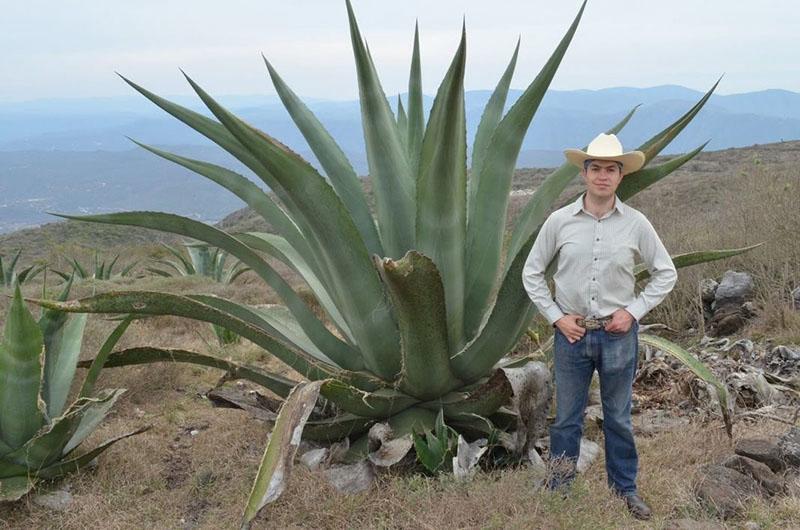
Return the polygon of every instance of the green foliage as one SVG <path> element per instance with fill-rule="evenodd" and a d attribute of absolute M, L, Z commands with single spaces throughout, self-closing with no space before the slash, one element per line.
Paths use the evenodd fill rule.
<path fill-rule="evenodd" d="M 2 254 L 0 254 L 0 286 L 8 288 L 11 287 L 17 283 L 22 284 L 29 280 L 33 279 L 45 269 L 45 265 L 31 265 L 17 272 L 16 268 L 23 249 L 18 249 L 16 253 L 8 260 L 4 263 Z"/>
<path fill-rule="evenodd" d="M 95 251 L 93 261 L 93 270 L 90 274 L 90 268 L 81 264 L 75 257 L 66 257 L 67 261 L 72 265 L 72 274 L 79 279 L 91 279 L 105 281 L 120 277 L 125 277 L 130 275 L 133 269 L 139 262 L 135 261 L 122 268 L 119 272 L 115 273 L 113 270 L 120 256 L 119 254 L 115 255 L 110 262 L 100 259 L 97 251 Z M 69 280 L 69 275 L 63 272 L 51 270 L 65 280 Z"/>
<path fill-rule="evenodd" d="M 201 275 L 212 279 L 216 282 L 230 284 L 240 275 L 249 270 L 241 261 L 237 261 L 233 266 L 226 268 L 226 263 L 229 253 L 225 251 L 203 243 L 184 243 L 187 252 L 188 258 L 183 255 L 177 248 L 165 244 L 161 244 L 175 259 L 160 259 L 155 262 L 168 269 L 146 268 L 151 272 L 158 275 L 167 277 L 174 276 L 182 276 Z"/>
<path fill-rule="evenodd" d="M 26 493 L 41 479 L 53 479 L 83 467 L 116 441 L 142 431 L 135 431 L 107 441 L 79 457 L 75 450 L 96 428 L 124 390 L 104 390 L 93 396 L 94 383 L 107 357 L 131 321 L 128 317 L 110 335 L 92 364 L 76 400 L 67 407 L 67 399 L 77 366 L 87 315 L 72 315 L 51 309 L 44 310 L 38 323 L 24 305 L 18 283 L 6 318 L 3 339 L 0 343 L 0 501 L 15 501 Z M 71 285 L 69 281 L 61 295 L 62 300 L 66 299 Z"/>
<path fill-rule="evenodd" d="M 423 434 L 414 433 L 414 446 L 418 460 L 429 473 L 436 473 L 452 469 L 452 459 L 456 454 L 458 442 L 458 432 L 444 422 L 444 412 L 440 409 L 433 431 L 428 430 Z"/>

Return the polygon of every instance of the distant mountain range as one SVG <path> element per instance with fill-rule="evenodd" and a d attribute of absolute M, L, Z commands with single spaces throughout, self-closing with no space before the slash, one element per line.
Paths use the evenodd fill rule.
<path fill-rule="evenodd" d="M 134 209 L 159 209 L 214 222 L 242 205 L 237 199 L 210 182 L 133 147 L 126 136 L 196 158 L 240 167 L 214 145 L 139 96 L 101 99 L 53 100 L 0 104 L 0 233 L 53 220 L 45 211 L 81 213 Z M 635 116 L 620 135 L 624 145 L 635 147 L 678 117 L 700 98 L 703 93 L 680 86 L 664 86 L 649 88 L 612 88 L 600 90 L 548 91 L 523 144 L 517 167 L 547 167 L 561 164 L 563 148 L 585 145 L 591 138 L 623 117 L 633 106 L 640 105 Z M 715 95 L 685 131 L 665 150 L 666 154 L 687 151 L 710 139 L 708 150 L 800 139 L 800 94 L 777 89 L 730 95 Z M 315 163 L 306 143 L 275 96 L 232 96 L 219 99 L 247 121 L 266 131 Z M 368 173 L 361 128 L 359 102 L 310 100 L 308 105 L 332 133 L 361 175 Z M 468 141 L 472 140 L 490 91 L 479 90 L 466 93 Z M 199 110 L 197 100 L 183 96 L 172 99 Z M 520 96 L 521 90 L 510 91 L 509 106 Z M 433 98 L 425 97 L 427 109 Z"/>

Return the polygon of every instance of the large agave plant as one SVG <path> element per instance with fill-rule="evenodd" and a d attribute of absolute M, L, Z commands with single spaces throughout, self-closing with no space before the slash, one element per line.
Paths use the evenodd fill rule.
<path fill-rule="evenodd" d="M 387 420 L 398 434 L 433 429 L 438 410 L 458 432 L 485 432 L 513 425 L 513 415 L 505 408 L 513 389 L 501 367 L 536 313 L 521 284 L 522 266 L 545 216 L 578 171 L 566 163 L 547 177 L 522 210 L 514 227 L 506 226 L 509 192 L 523 138 L 577 28 L 583 7 L 540 73 L 505 114 L 504 108 L 518 53 L 518 47 L 487 105 L 474 138 L 468 172 L 464 99 L 465 35 L 439 88 L 426 121 L 423 111 L 419 40 L 415 32 L 407 105 L 394 114 L 380 85 L 376 69 L 348 1 L 351 40 L 357 68 L 363 125 L 375 206 L 373 215 L 357 174 L 332 136 L 289 88 L 269 62 L 265 64 L 276 90 L 328 177 L 278 141 L 234 116 L 187 76 L 187 80 L 216 119 L 212 119 L 164 99 L 128 80 L 132 87 L 167 112 L 221 146 L 249 168 L 274 194 L 266 193 L 247 178 L 228 169 L 140 144 L 147 150 L 211 179 L 242 199 L 274 229 L 274 233 L 231 234 L 191 219 L 166 213 L 132 212 L 64 218 L 152 228 L 200 240 L 233 254 L 260 276 L 282 299 L 284 306 L 257 308 L 209 295 L 131 291 L 103 294 L 67 303 L 42 302 L 69 311 L 183 316 L 223 326 L 261 346 L 305 378 L 317 381 L 320 394 L 336 405 L 339 415 L 306 423 L 305 437 L 330 440 L 361 436 L 352 451 L 364 451 L 364 434 L 373 422 Z M 248 377 L 285 398 L 296 381 L 191 351 L 138 348 L 114 353 L 108 366 L 170 360 L 200 363 L 228 370 L 233 377 Z M 617 193 L 623 201 L 664 177 L 699 153 L 703 145 L 691 152 L 626 176 Z M 639 147 L 649 163 L 693 119 L 711 95 L 711 90 L 687 113 Z M 263 257 L 262 253 L 286 263 L 306 282 L 326 314 L 323 322 Z M 695 253 L 676 260 L 677 266 L 715 259 L 730 253 Z M 630 120 L 633 110 L 609 131 L 618 132 Z"/>
<path fill-rule="evenodd" d="M 18 283 L 5 321 L 4 336 L 0 345 L 0 501 L 15 501 L 29 491 L 41 479 L 53 479 L 83 467 L 117 441 L 142 431 L 138 430 L 110 439 L 88 452 L 78 455 L 76 449 L 94 430 L 104 418 L 124 390 L 120 389 L 103 390 L 93 397 L 93 387 L 105 360 L 130 322 L 129 318 L 124 319 L 110 335 L 92 364 L 75 401 L 68 405 L 67 401 L 77 366 L 87 315 L 71 315 L 55 310 L 44 310 L 38 323 L 23 303 Z M 60 299 L 66 299 L 70 286 L 68 282 Z"/>

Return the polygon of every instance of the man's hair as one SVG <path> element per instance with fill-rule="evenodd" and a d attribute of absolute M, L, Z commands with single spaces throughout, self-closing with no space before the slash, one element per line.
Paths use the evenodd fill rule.
<path fill-rule="evenodd" d="M 588 159 L 583 162 L 584 170 L 588 170 L 588 168 L 591 163 L 596 161 L 596 159 Z M 615 162 L 618 166 L 621 172 L 623 168 L 623 163 L 616 160 L 612 162 Z"/>

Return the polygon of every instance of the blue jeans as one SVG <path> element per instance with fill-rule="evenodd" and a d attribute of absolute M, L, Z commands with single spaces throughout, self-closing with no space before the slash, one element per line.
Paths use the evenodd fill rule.
<path fill-rule="evenodd" d="M 579 453 L 589 389 L 593 374 L 596 369 L 600 380 L 607 476 L 610 488 L 619 495 L 635 495 L 638 458 L 633 435 L 631 417 L 632 386 L 637 366 L 638 348 L 638 322 L 634 321 L 629 331 L 623 334 L 609 333 L 603 329 L 586 331 L 580 340 L 571 344 L 557 328 L 554 340 L 554 356 L 557 412 L 555 421 L 550 428 L 550 456 L 553 463 L 549 487 L 557 488 L 572 481 L 575 475 L 575 466 Z"/>

